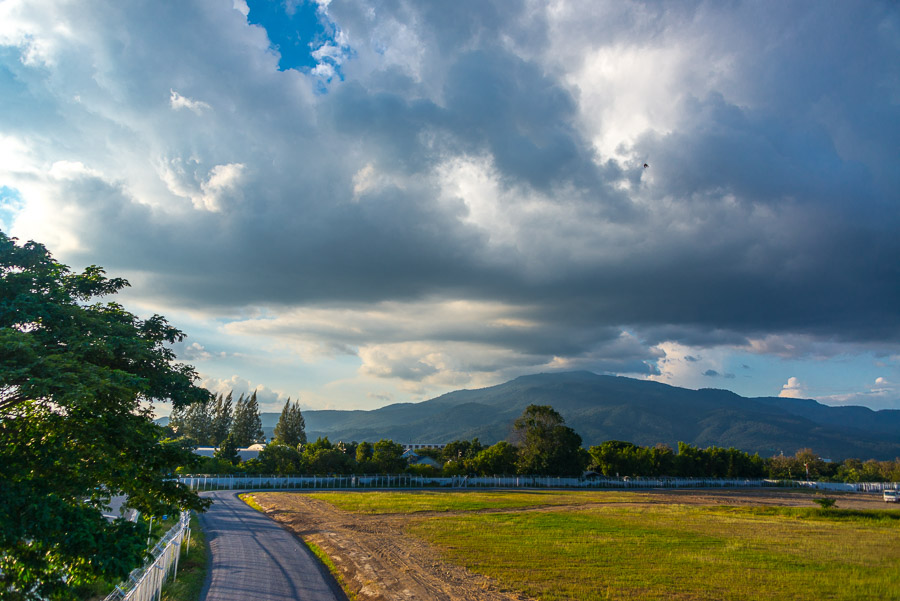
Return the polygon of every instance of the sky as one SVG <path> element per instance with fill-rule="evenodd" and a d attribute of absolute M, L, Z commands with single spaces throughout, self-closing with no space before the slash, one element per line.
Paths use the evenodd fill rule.
<path fill-rule="evenodd" d="M 0 230 L 42 244 L 73 270 L 96 264 L 133 285 L 116 299 L 137 315 L 161 314 L 189 336 L 174 349 L 213 392 L 257 390 L 263 411 L 278 411 L 289 396 L 307 409 L 370 409 L 392 403 L 422 401 L 453 390 L 489 386 L 531 373 L 578 369 L 652 380 L 689 388 L 725 388 L 742 395 L 813 398 L 827 404 L 900 409 L 900 5 L 895 2 L 757 1 L 666 2 L 485 0 L 444 2 L 255 0 L 129 1 L 0 0 Z"/>

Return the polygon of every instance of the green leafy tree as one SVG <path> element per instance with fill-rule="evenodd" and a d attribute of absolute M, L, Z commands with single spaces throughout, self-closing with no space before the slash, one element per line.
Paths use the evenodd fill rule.
<path fill-rule="evenodd" d="M 190 451 L 176 441 L 161 442 L 164 430 L 154 424 L 147 400 L 170 400 L 177 409 L 207 400 L 210 393 L 193 385 L 197 377 L 192 367 L 176 363 L 170 345 L 185 337 L 158 314 L 143 321 L 114 302 L 98 303 L 97 298 L 114 294 L 129 284 L 124 279 L 106 277 L 103 269 L 92 265 L 79 274 L 56 261 L 43 245 L 31 241 L 21 246 L 0 231 L 0 539 L 0 590 L 6 599 L 76 599 L 79 587 L 101 578 L 116 582 L 143 561 L 146 534 L 140 526 L 121 520 L 107 522 L 101 514 L 112 495 L 127 494 L 128 505 L 150 515 L 173 514 L 181 508 L 203 509 L 209 504 L 169 476 L 177 466 L 193 462 Z"/>
<path fill-rule="evenodd" d="M 225 461 L 233 465 L 237 465 L 240 461 L 240 457 L 238 453 L 239 446 L 236 442 L 235 437 L 230 433 L 220 444 L 214 453 L 214 457 L 223 461 Z"/>
<path fill-rule="evenodd" d="M 356 465 L 354 460 L 326 438 L 319 437 L 314 443 L 302 445 L 302 451 L 306 469 L 309 473 L 320 474 L 347 473 L 353 472 Z"/>
<path fill-rule="evenodd" d="M 256 390 L 250 396 L 245 399 L 243 394 L 239 399 L 235 407 L 234 412 L 231 433 L 235 444 L 239 447 L 246 447 L 262 440 L 264 436 L 260 417 Z"/>
<path fill-rule="evenodd" d="M 590 447 L 589 452 L 591 459 L 590 467 L 606 476 L 648 476 L 653 470 L 651 455 L 648 449 L 623 441 L 611 440 L 604 442 L 600 445 Z"/>
<path fill-rule="evenodd" d="M 292 404 L 290 398 L 288 398 L 274 430 L 274 439 L 280 443 L 295 447 L 300 444 L 306 443 L 307 439 L 305 431 L 305 421 L 300 410 L 299 401 Z"/>
<path fill-rule="evenodd" d="M 233 392 L 229 392 L 226 397 L 221 394 L 217 395 L 213 411 L 211 427 L 211 444 L 217 446 L 221 444 L 229 434 L 231 428 L 232 420 L 233 403 L 232 400 Z"/>
<path fill-rule="evenodd" d="M 195 440 L 198 446 L 209 446 L 212 442 L 212 428 L 214 404 L 207 400 L 206 402 L 196 403 L 187 408 L 185 415 L 186 435 Z"/>
<path fill-rule="evenodd" d="M 276 474 L 283 475 L 298 474 L 305 470 L 305 464 L 304 457 L 296 447 L 276 442 L 269 444 L 259 453 L 258 460 L 261 465 L 261 472 L 268 474 Z"/>
<path fill-rule="evenodd" d="M 371 473 L 375 471 L 375 468 L 372 462 L 372 458 L 374 451 L 373 444 L 366 441 L 358 443 L 356 450 L 356 460 L 359 471 L 363 473 Z"/>
<path fill-rule="evenodd" d="M 402 445 L 389 440 L 382 439 L 375 443 L 373 449 L 373 453 L 371 461 L 374 466 L 376 472 L 385 474 L 400 473 L 404 471 L 407 465 L 406 459 L 403 457 L 404 449 Z"/>
<path fill-rule="evenodd" d="M 480 452 L 484 449 L 478 438 L 475 438 L 470 441 L 466 440 L 456 440 L 445 445 L 441 451 L 441 457 L 444 462 L 449 461 L 453 461 L 459 463 L 466 463 L 473 459 Z"/>
<path fill-rule="evenodd" d="M 525 409 L 521 417 L 515 421 L 513 436 L 519 450 L 518 454 L 517 471 L 521 474 L 564 476 L 576 476 L 581 474 L 589 459 L 588 455 L 581 447 L 582 438 L 575 431 L 565 425 L 565 419 L 550 406 L 541 406 L 532 404 Z"/>
<path fill-rule="evenodd" d="M 476 472 L 484 476 L 514 474 L 516 470 L 516 464 L 518 457 L 518 452 L 516 447 L 505 441 L 501 441 L 477 453 L 473 460 L 473 464 Z"/>

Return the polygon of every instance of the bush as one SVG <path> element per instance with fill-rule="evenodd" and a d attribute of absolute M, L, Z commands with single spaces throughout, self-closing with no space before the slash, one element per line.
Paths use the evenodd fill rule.
<path fill-rule="evenodd" d="M 832 497 L 819 497 L 812 500 L 819 505 L 824 509 L 828 509 L 834 507 L 836 503 L 836 499 Z"/>

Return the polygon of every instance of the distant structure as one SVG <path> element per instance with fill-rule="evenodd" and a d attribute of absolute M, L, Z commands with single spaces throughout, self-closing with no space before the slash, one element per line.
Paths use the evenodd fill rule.
<path fill-rule="evenodd" d="M 238 448 L 237 453 L 241 461 L 245 461 L 251 459 L 258 458 L 259 452 L 266 446 L 258 443 L 245 448 Z M 218 450 L 218 447 L 196 447 L 193 452 L 195 454 L 206 457 L 214 457 L 215 452 Z"/>
<path fill-rule="evenodd" d="M 402 445 L 405 450 L 415 450 L 419 449 L 428 448 L 442 449 L 448 445 L 445 443 L 441 444 L 419 443 L 398 443 Z"/>
<path fill-rule="evenodd" d="M 421 457 L 412 449 L 407 449 L 403 454 L 402 458 L 406 459 L 409 465 L 427 465 L 437 469 L 441 469 L 441 463 L 430 457 Z"/>

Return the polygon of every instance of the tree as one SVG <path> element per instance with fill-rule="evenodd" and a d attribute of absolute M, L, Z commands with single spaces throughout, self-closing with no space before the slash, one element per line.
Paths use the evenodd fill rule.
<path fill-rule="evenodd" d="M 374 448 L 372 444 L 366 441 L 358 443 L 356 450 L 356 460 L 359 470 L 364 473 L 370 473 L 374 471 L 374 467 L 371 460 L 374 452 Z"/>
<path fill-rule="evenodd" d="M 406 459 L 403 456 L 404 448 L 401 444 L 388 440 L 382 439 L 375 443 L 371 460 L 376 472 L 388 474 L 399 473 L 403 471 L 407 465 Z"/>
<path fill-rule="evenodd" d="M 300 410 L 299 401 L 292 404 L 289 397 L 274 430 L 274 437 L 279 443 L 295 447 L 300 444 L 306 443 L 307 439 L 305 431 L 305 421 Z"/>
<path fill-rule="evenodd" d="M 474 457 L 473 462 L 475 469 L 479 474 L 487 476 L 511 474 L 515 473 L 517 459 L 518 455 L 516 447 L 505 441 L 501 441 L 483 450 Z"/>
<path fill-rule="evenodd" d="M 566 426 L 563 417 L 550 406 L 541 406 L 532 404 L 525 409 L 521 417 L 515 421 L 513 437 L 519 449 L 517 467 L 519 474 L 564 476 L 576 476 L 581 474 L 588 460 L 587 454 L 581 447 L 582 438 L 575 431 Z"/>
<path fill-rule="evenodd" d="M 233 391 L 230 391 L 224 398 L 221 393 L 217 396 L 214 407 L 213 412 L 211 428 L 211 444 L 218 447 L 225 439 L 230 431 L 232 422 L 232 401 Z"/>
<path fill-rule="evenodd" d="M 609 440 L 598 446 L 591 446 L 589 450 L 591 461 L 590 467 L 606 476 L 644 476 L 649 475 L 653 469 L 650 450 L 643 448 L 626 441 Z"/>
<path fill-rule="evenodd" d="M 214 404 L 208 401 L 193 404 L 180 413 L 177 423 L 179 427 L 178 432 L 179 436 L 187 437 L 194 442 L 195 446 L 206 446 L 211 444 L 212 432 L 213 414 Z"/>
<path fill-rule="evenodd" d="M 185 335 L 157 314 L 143 321 L 114 302 L 99 303 L 96 298 L 114 294 L 129 284 L 122 278 L 107 278 L 103 269 L 94 265 L 77 274 L 55 260 L 43 245 L 31 241 L 21 246 L 0 231 L 0 486 L 0 591 L 12 599 L 65 599 L 77 597 L 79 587 L 101 577 L 112 582 L 125 577 L 144 557 L 145 530 L 121 519 L 109 523 L 101 514 L 112 495 L 127 494 L 129 506 L 149 515 L 173 514 L 181 508 L 204 509 L 208 503 L 169 476 L 176 466 L 192 462 L 190 451 L 176 441 L 161 441 L 164 430 L 153 423 L 149 400 L 170 400 L 176 409 L 208 400 L 210 393 L 195 386 L 196 374 L 191 366 L 176 363 L 170 345 L 183 339 Z"/>
<path fill-rule="evenodd" d="M 261 465 L 262 472 L 268 474 L 277 474 L 284 475 L 301 473 L 304 466 L 303 457 L 297 447 L 274 442 L 267 445 L 259 454 L 258 459 Z"/>
<path fill-rule="evenodd" d="M 231 435 L 235 444 L 239 447 L 247 447 L 263 439 L 263 432 L 257 398 L 257 393 L 254 391 L 246 400 L 242 394 L 235 407 L 231 431 Z"/>
<path fill-rule="evenodd" d="M 240 461 L 240 456 L 238 452 L 238 446 L 235 441 L 234 435 L 230 433 L 220 444 L 214 453 L 214 457 L 223 461 L 227 461 L 232 465 L 237 465 Z"/>

